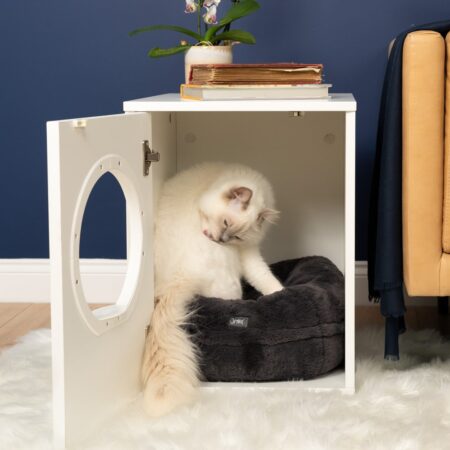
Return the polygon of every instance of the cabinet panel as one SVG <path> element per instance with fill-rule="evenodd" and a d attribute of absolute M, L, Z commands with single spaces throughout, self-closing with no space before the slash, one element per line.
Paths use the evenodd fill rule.
<path fill-rule="evenodd" d="M 57 448 L 72 447 L 89 435 L 106 419 L 126 403 L 134 398 L 140 390 L 139 374 L 147 324 L 153 307 L 153 262 L 152 239 L 153 222 L 152 169 L 147 177 L 143 171 L 143 141 L 151 139 L 150 114 L 141 113 L 51 122 L 47 124 L 50 238 L 53 382 L 53 407 L 55 444 Z M 128 269 L 123 289 L 116 303 L 90 312 L 80 285 L 79 262 L 79 244 L 82 218 L 87 199 L 96 181 L 107 171 L 116 177 L 125 195 L 127 216 L 127 251 Z"/>
<path fill-rule="evenodd" d="M 300 116 L 293 116 L 287 112 L 238 112 L 234 113 L 220 112 L 177 113 L 178 168 L 183 169 L 203 161 L 221 161 L 245 164 L 263 173 L 273 185 L 277 206 L 281 213 L 279 223 L 272 228 L 263 245 L 263 252 L 269 262 L 309 255 L 322 255 L 331 259 L 344 272 L 345 184 L 345 112 L 308 112 Z"/>

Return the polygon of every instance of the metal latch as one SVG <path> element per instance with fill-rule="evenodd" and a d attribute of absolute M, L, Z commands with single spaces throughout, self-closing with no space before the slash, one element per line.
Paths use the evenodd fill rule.
<path fill-rule="evenodd" d="M 150 148 L 148 140 L 144 140 L 142 143 L 143 153 L 143 170 L 144 176 L 148 176 L 149 174 L 149 169 L 152 162 L 158 162 L 160 159 L 160 153 L 154 151 Z"/>
<path fill-rule="evenodd" d="M 293 111 L 288 113 L 289 117 L 305 117 L 306 114 L 305 111 Z"/>

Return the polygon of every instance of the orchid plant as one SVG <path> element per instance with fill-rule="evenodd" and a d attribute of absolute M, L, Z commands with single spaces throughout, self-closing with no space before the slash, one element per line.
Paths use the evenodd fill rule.
<path fill-rule="evenodd" d="M 160 30 L 171 30 L 185 35 L 194 40 L 193 44 L 183 39 L 178 46 L 162 49 L 158 47 L 153 48 L 148 52 L 148 56 L 153 57 L 169 56 L 175 54 L 184 52 L 189 49 L 192 45 L 218 45 L 229 42 L 237 42 L 249 44 L 255 44 L 255 37 L 250 33 L 243 30 L 231 30 L 231 24 L 237 20 L 254 12 L 260 8 L 259 3 L 255 0 L 231 0 L 231 7 L 219 21 L 217 17 L 218 9 L 221 0 L 185 0 L 185 13 L 190 14 L 196 14 L 197 22 L 197 30 L 195 31 L 180 26 L 164 25 L 156 25 L 139 28 L 130 32 L 129 35 L 132 36 L 145 32 Z"/>

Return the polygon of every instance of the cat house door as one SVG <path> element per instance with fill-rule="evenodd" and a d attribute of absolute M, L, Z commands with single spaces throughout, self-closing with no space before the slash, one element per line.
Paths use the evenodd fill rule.
<path fill-rule="evenodd" d="M 145 332 L 153 307 L 153 263 L 152 240 L 153 221 L 152 188 L 152 160 L 158 160 L 157 154 L 151 152 L 150 116 L 147 112 L 52 122 L 47 123 L 50 249 L 51 271 L 51 297 L 54 439 L 56 448 L 71 448 L 93 433 L 109 417 L 138 395 L 140 388 L 139 373 L 145 338 Z M 127 266 L 125 280 L 118 300 L 93 311 L 87 304 L 81 284 L 79 254 L 81 226 L 87 200 L 96 182 L 104 173 L 114 176 L 122 190 L 126 201 L 127 243 Z"/>

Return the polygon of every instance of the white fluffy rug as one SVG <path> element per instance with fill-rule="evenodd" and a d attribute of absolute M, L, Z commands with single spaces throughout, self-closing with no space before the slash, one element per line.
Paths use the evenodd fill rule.
<path fill-rule="evenodd" d="M 433 331 L 409 332 L 402 338 L 401 347 L 402 360 L 396 364 L 382 360 L 383 336 L 382 330 L 368 330 L 357 334 L 357 392 L 353 397 L 335 393 L 248 393 L 236 392 L 231 395 L 204 393 L 195 405 L 158 420 L 150 420 L 142 413 L 140 398 L 119 417 L 99 432 L 83 449 L 214 450 L 224 449 L 243 450 L 307 450 L 330 449 L 431 450 L 450 449 L 450 346 Z M 49 330 L 39 330 L 29 334 L 17 345 L 0 353 L 0 450 L 51 449 L 51 409 L 50 394 L 51 372 L 50 337 Z"/>

